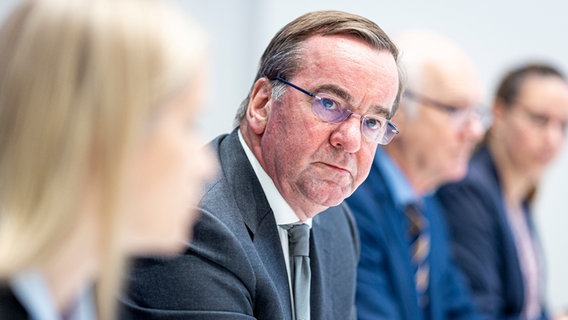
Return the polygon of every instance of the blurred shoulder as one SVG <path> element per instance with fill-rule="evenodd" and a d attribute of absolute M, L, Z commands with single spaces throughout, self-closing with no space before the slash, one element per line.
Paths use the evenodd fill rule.
<path fill-rule="evenodd" d="M 23 320 L 29 318 L 27 312 L 14 295 L 12 291 L 8 285 L 4 282 L 0 282 L 0 319 L 4 319 Z"/>

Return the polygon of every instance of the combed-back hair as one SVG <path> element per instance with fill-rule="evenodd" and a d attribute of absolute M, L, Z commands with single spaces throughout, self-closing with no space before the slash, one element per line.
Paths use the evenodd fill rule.
<path fill-rule="evenodd" d="M 259 79 L 265 77 L 272 79 L 277 76 L 289 79 L 293 78 L 302 67 L 303 55 L 302 45 L 308 38 L 319 35 L 323 36 L 332 35 L 350 35 L 360 39 L 379 50 L 388 50 L 393 56 L 398 66 L 398 49 L 385 32 L 374 22 L 361 16 L 340 11 L 316 11 L 305 14 L 292 21 L 282 28 L 272 39 L 262 55 L 257 73 L 252 85 Z M 245 115 L 252 92 L 252 87 L 247 96 L 243 101 L 237 111 L 234 125 L 238 126 Z M 273 96 L 277 99 L 285 91 L 284 84 L 275 82 L 273 88 Z M 391 116 L 395 114 L 401 92 L 402 80 L 399 67 L 399 89 L 391 112 Z"/>

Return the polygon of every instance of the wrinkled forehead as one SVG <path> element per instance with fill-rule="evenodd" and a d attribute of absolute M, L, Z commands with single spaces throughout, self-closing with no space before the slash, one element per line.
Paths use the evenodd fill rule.
<path fill-rule="evenodd" d="M 391 52 L 384 49 L 380 50 L 361 40 L 352 36 L 339 35 L 319 36 L 307 40 L 304 46 L 302 66 L 296 75 L 294 81 L 306 84 L 314 91 L 316 87 L 325 86 L 335 86 L 348 94 L 339 94 L 349 103 L 355 105 L 360 104 L 366 100 L 375 104 L 392 108 L 399 87 L 398 66 Z"/>

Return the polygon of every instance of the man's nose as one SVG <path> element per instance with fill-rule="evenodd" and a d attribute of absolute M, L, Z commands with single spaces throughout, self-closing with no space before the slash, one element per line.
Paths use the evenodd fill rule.
<path fill-rule="evenodd" d="M 336 148 L 340 148 L 349 153 L 355 153 L 360 149 L 362 136 L 361 129 L 361 116 L 352 112 L 346 120 L 339 124 L 337 126 L 332 132 L 330 138 L 330 143 Z"/>

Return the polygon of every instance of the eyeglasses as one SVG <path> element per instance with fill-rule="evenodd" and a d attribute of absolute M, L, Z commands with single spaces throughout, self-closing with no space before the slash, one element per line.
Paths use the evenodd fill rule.
<path fill-rule="evenodd" d="M 555 119 L 552 117 L 543 113 L 533 111 L 522 103 L 515 101 L 514 103 L 519 107 L 512 109 L 521 111 L 534 127 L 541 129 L 546 129 L 548 126 L 556 124 L 563 136 L 568 136 L 568 124 L 566 120 Z"/>
<path fill-rule="evenodd" d="M 405 90 L 404 96 L 410 99 L 424 104 L 425 105 L 433 107 L 449 115 L 451 120 L 452 125 L 456 128 L 461 128 L 469 122 L 467 121 L 479 121 L 484 129 L 488 128 L 490 121 L 489 117 L 482 109 L 482 107 L 472 108 L 463 108 L 444 103 L 415 93 L 409 90 Z"/>
<path fill-rule="evenodd" d="M 363 136 L 375 143 L 384 145 L 388 144 L 399 131 L 394 123 L 384 117 L 376 115 L 360 114 L 353 111 L 345 107 L 346 103 L 340 102 L 337 98 L 325 93 L 319 93 L 315 94 L 300 87 L 280 77 L 274 77 L 271 81 L 277 80 L 298 90 L 315 99 L 312 104 L 312 112 L 320 119 L 326 122 L 334 124 L 338 124 L 345 121 L 353 114 L 357 115 L 361 117 L 361 131 Z"/>

